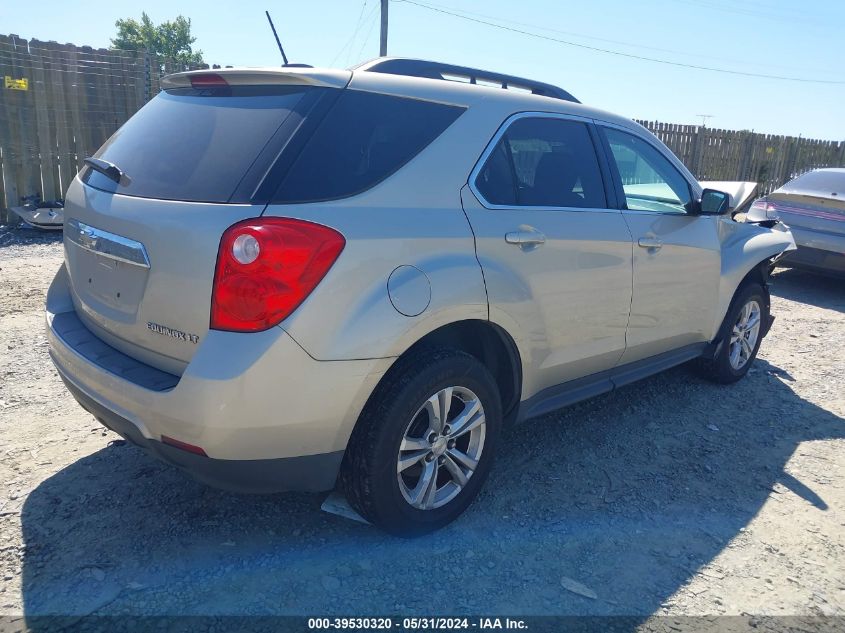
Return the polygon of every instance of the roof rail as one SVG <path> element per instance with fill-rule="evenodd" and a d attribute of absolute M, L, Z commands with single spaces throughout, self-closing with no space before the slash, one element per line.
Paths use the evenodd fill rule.
<path fill-rule="evenodd" d="M 356 70 L 443 80 L 449 80 L 495 87 L 528 91 L 534 94 L 579 103 L 577 99 L 568 92 L 554 85 L 518 77 L 466 67 L 430 61 L 405 58 L 395 58 L 380 57 L 352 68 Z"/>

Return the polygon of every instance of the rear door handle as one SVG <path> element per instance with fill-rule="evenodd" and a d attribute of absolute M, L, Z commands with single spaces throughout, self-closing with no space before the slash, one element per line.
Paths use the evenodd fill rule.
<path fill-rule="evenodd" d="M 545 236 L 541 233 L 534 231 L 516 231 L 506 233 L 505 237 L 505 241 L 510 244 L 514 244 L 522 246 L 538 246 L 544 244 L 546 240 Z"/>
<path fill-rule="evenodd" d="M 658 250 L 663 246 L 663 242 L 657 238 L 645 237 L 643 238 L 639 238 L 638 243 L 640 247 L 649 249 Z"/>

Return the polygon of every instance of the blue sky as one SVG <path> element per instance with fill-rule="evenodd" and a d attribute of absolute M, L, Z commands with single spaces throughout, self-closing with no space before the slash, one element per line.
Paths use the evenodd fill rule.
<path fill-rule="evenodd" d="M 845 3 L 840 0 L 795 1 L 779 0 L 595 0 L 572 2 L 561 0 L 414 0 L 436 8 L 549 38 L 639 56 L 742 72 L 841 82 L 828 84 L 796 82 L 690 69 L 595 51 L 502 29 L 395 0 L 390 5 L 389 55 L 422 57 L 521 75 L 561 85 L 586 103 L 632 117 L 676 123 L 697 123 L 702 113 L 712 115 L 708 126 L 836 140 L 845 140 Z M 378 0 L 330 0 L 209 2 L 197 0 L 148 0 L 142 4 L 83 0 L 16 2 L 0 3 L 0 30 L 26 37 L 106 47 L 115 31 L 114 22 L 118 17 L 139 17 L 143 7 L 156 22 L 181 14 L 192 19 L 196 43 L 209 62 L 236 65 L 274 65 L 280 59 L 263 12 L 270 9 L 290 59 L 316 65 L 346 66 L 378 55 Z"/>

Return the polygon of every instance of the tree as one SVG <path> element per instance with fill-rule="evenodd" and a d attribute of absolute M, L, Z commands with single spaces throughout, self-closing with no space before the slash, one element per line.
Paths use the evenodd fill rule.
<path fill-rule="evenodd" d="M 191 36 L 191 20 L 180 15 L 172 21 L 163 22 L 156 26 L 145 12 L 143 11 L 140 22 L 132 18 L 116 20 L 117 36 L 110 41 L 115 49 L 140 51 L 146 50 L 161 57 L 171 59 L 183 65 L 203 64 L 202 51 L 192 49 L 192 45 L 197 39 Z"/>

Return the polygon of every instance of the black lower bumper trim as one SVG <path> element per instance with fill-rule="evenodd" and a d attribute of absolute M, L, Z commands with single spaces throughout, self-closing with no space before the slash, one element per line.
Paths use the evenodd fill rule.
<path fill-rule="evenodd" d="M 63 376 L 66 386 L 81 406 L 91 413 L 101 424 L 160 459 L 185 471 L 198 480 L 211 486 L 236 492 L 257 493 L 271 493 L 294 490 L 315 492 L 331 490 L 335 485 L 343 455 L 343 451 L 307 456 L 252 460 L 230 460 L 216 459 L 198 455 L 144 437 L 135 425 L 95 401 Z"/>
<path fill-rule="evenodd" d="M 172 389 L 179 383 L 180 377 L 157 369 L 141 362 L 115 349 L 96 336 L 80 319 L 74 310 L 54 315 L 51 325 L 53 332 L 66 345 L 98 367 L 146 389 L 157 391 L 166 391 Z"/>

